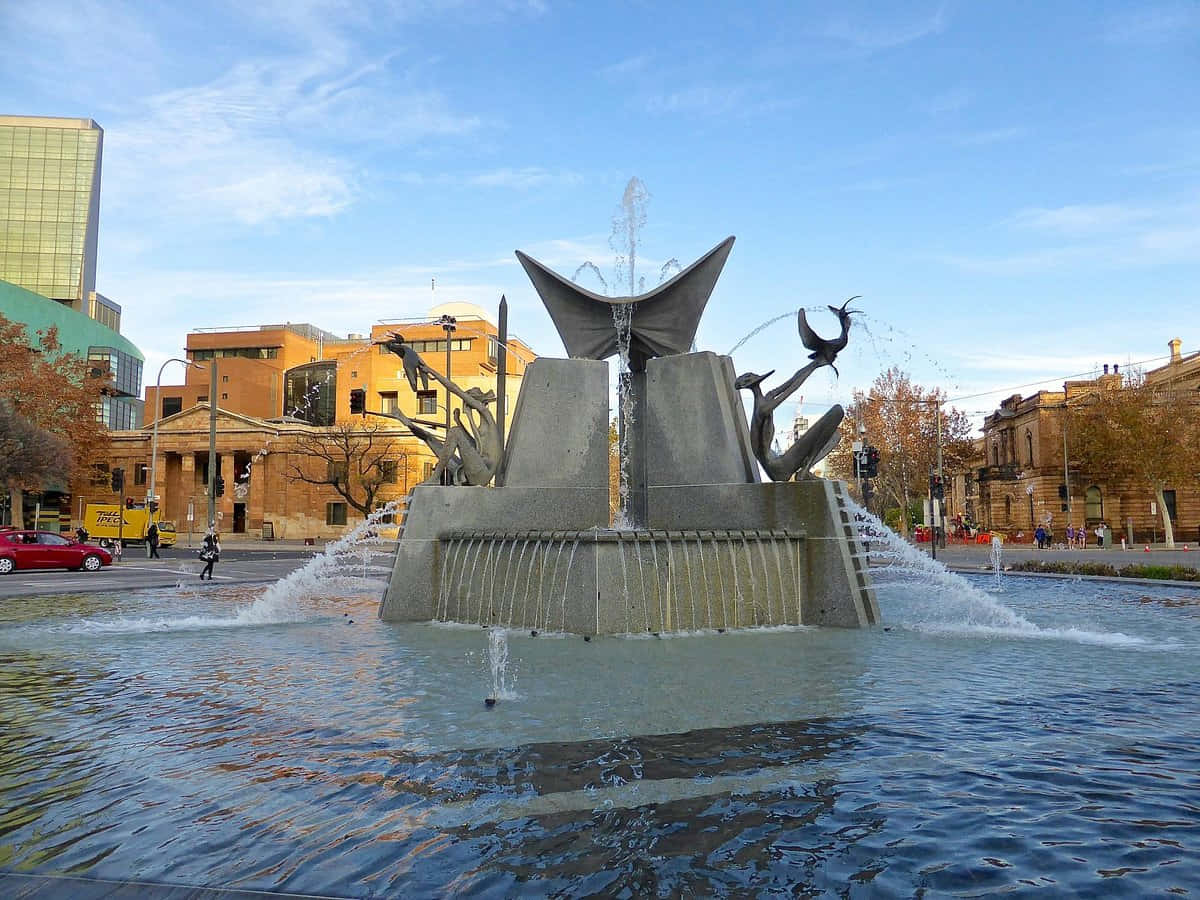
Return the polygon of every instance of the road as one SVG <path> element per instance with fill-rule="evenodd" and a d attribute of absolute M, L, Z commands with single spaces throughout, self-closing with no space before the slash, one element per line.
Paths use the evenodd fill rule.
<path fill-rule="evenodd" d="M 0 578 L 0 599 L 67 593 L 89 593 L 138 590 L 152 588 L 174 587 L 180 583 L 199 583 L 198 575 L 204 564 L 196 558 L 196 550 L 161 550 L 162 560 L 147 560 L 142 548 L 127 548 L 123 561 L 94 573 L 59 570 L 19 570 Z M 232 550 L 223 552 L 214 570 L 213 584 L 243 584 L 272 582 L 298 568 L 315 555 L 313 550 L 285 550 L 276 551 Z"/>

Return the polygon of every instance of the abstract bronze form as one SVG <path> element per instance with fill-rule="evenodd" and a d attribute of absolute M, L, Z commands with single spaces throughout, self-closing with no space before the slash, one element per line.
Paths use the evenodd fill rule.
<path fill-rule="evenodd" d="M 828 307 L 841 322 L 841 333 L 836 339 L 826 340 L 817 335 L 808 324 L 804 309 L 798 312 L 798 327 L 802 343 L 810 352 L 811 362 L 799 370 L 784 384 L 764 394 L 760 384 L 775 371 L 760 375 L 750 372 L 739 376 L 734 383 L 737 389 L 751 391 L 754 400 L 749 433 L 754 454 L 772 481 L 787 481 L 798 474 L 803 476 L 836 446 L 840 437 L 838 429 L 844 416 L 844 409 L 839 405 L 833 406 L 786 451 L 780 454 L 774 452 L 773 445 L 775 434 L 774 411 L 820 367 L 828 365 L 837 372 L 834 362 L 838 353 L 847 345 L 852 313 L 847 307 L 858 296 L 849 298 L 841 307 Z"/>
<path fill-rule="evenodd" d="M 610 298 L 582 288 L 520 251 L 516 254 L 551 316 L 570 358 L 601 360 L 619 353 L 613 318 L 613 307 L 634 304 L 637 313 L 632 317 L 629 353 L 630 369 L 636 372 L 643 371 L 647 359 L 689 352 L 694 340 L 699 321 L 734 242 L 732 235 L 667 282 L 648 292 L 632 297 Z"/>
<path fill-rule="evenodd" d="M 466 411 L 465 420 L 461 410 L 453 410 L 454 424 L 443 439 L 438 437 L 429 425 L 413 419 L 398 411 L 386 414 L 403 422 L 413 433 L 427 444 L 437 457 L 438 463 L 427 482 L 431 484 L 485 486 L 494 478 L 501 457 L 502 445 L 498 424 L 487 406 L 496 400 L 495 392 L 472 388 L 463 390 L 427 364 L 413 348 L 397 333 L 383 345 L 403 360 L 406 376 L 415 391 L 418 378 L 424 386 L 432 378 L 460 398 Z"/>

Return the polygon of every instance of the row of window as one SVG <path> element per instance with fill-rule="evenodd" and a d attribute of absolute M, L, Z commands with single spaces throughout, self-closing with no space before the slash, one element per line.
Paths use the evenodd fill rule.
<path fill-rule="evenodd" d="M 423 340 L 407 341 L 406 344 L 418 353 L 446 352 L 446 340 Z M 472 338 L 464 339 L 452 339 L 451 344 L 451 351 L 470 351 Z M 390 352 L 384 344 L 379 344 L 379 351 L 382 355 Z"/>
<path fill-rule="evenodd" d="M 437 392 L 432 390 L 416 392 L 417 402 L 417 413 L 423 415 L 431 415 L 436 414 L 438 405 Z M 380 411 L 389 414 L 394 414 L 399 411 L 398 392 L 379 392 L 380 402 Z"/>
<path fill-rule="evenodd" d="M 189 359 L 198 361 L 223 358 L 275 359 L 278 355 L 279 347 L 256 347 L 234 348 L 206 349 L 186 350 Z"/>
<path fill-rule="evenodd" d="M 58 128 L 22 125 L 0 125 L 0 150 L 9 149 L 15 154 L 26 148 L 36 149 L 40 155 L 48 155 L 66 148 L 86 147 L 93 151 L 99 142 L 100 131 L 95 129 Z"/>

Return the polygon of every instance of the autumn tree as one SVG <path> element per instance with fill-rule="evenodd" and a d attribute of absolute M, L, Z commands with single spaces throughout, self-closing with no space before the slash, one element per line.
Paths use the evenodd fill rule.
<path fill-rule="evenodd" d="M 9 402 L 12 414 L 20 417 L 20 421 L 41 430 L 60 442 L 62 452 L 52 473 L 73 480 L 81 480 L 89 474 L 89 466 L 102 458 L 109 442 L 107 426 L 97 419 L 96 405 L 111 384 L 111 373 L 93 368 L 81 357 L 65 352 L 54 328 L 29 335 L 25 326 L 0 316 L 0 396 Z M 40 486 L 42 476 L 30 471 L 9 481 L 15 492 Z M 19 497 L 14 496 L 13 510 L 21 509 Z"/>
<path fill-rule="evenodd" d="M 902 508 L 901 527 L 907 529 L 907 511 L 914 501 L 928 495 L 928 475 L 936 470 L 938 438 L 938 409 L 941 408 L 941 441 L 944 471 L 966 463 L 971 453 L 970 424 L 965 414 L 953 408 L 945 409 L 945 393 L 938 389 L 926 389 L 912 382 L 909 375 L 896 366 L 877 376 L 868 392 L 856 390 L 841 426 L 842 440 L 828 458 L 828 472 L 846 480 L 857 490 L 857 481 L 854 476 L 852 444 L 861 439 L 880 450 L 878 474 L 873 483 L 880 508 Z M 858 435 L 860 424 L 866 428 L 863 436 Z"/>
<path fill-rule="evenodd" d="M 409 477 L 410 463 L 416 464 L 415 456 L 401 442 L 394 426 L 388 427 L 376 422 L 344 423 L 322 429 L 314 429 L 297 436 L 297 442 L 290 452 L 293 458 L 300 457 L 285 474 L 289 481 L 330 486 L 352 507 L 366 517 L 375 509 L 376 499 L 385 484 L 401 482 L 412 485 Z"/>
<path fill-rule="evenodd" d="M 1115 379 L 1102 383 L 1100 389 L 1069 406 L 1069 426 L 1071 438 L 1071 460 L 1085 479 L 1102 484 L 1130 482 L 1155 499 L 1161 515 L 1167 546 L 1174 548 L 1173 526 L 1163 491 L 1170 486 L 1198 481 L 1200 470 L 1195 449 L 1200 443 L 1200 403 L 1191 391 L 1186 393 L 1171 386 L 1150 385 L 1140 373 L 1130 373 L 1123 382 Z"/>

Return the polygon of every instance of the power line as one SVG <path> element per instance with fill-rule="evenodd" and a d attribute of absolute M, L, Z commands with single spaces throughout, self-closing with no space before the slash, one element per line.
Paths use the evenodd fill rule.
<path fill-rule="evenodd" d="M 1057 377 L 1050 377 L 1033 382 L 1006 388 L 996 388 L 984 392 L 952 398 L 944 402 L 950 403 L 987 396 L 998 393 L 1018 390 L 1054 382 L 1093 376 L 1094 370 Z M 1161 356 L 1126 364 L 1128 366 L 1138 366 L 1170 359 L 1170 356 Z"/>

